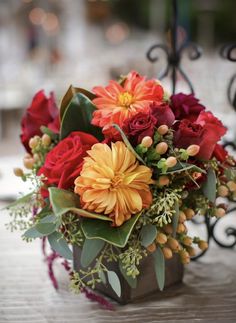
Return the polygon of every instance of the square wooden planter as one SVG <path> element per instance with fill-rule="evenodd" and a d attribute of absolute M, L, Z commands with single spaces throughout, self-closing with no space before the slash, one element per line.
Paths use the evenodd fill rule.
<path fill-rule="evenodd" d="M 156 293 L 160 293 L 160 291 L 156 281 L 156 276 L 154 268 L 153 257 L 150 255 L 143 259 L 140 265 L 140 274 L 137 278 L 137 286 L 135 289 L 131 288 L 124 278 L 121 272 L 120 272 L 118 264 L 114 262 L 108 263 L 106 265 L 108 269 L 116 272 L 119 277 L 121 285 L 121 295 L 119 298 L 109 285 L 105 286 L 104 284 L 98 284 L 96 288 L 98 291 L 122 304 L 127 304 L 133 301 L 144 298 L 145 296 Z M 183 266 L 177 254 L 171 259 L 166 261 L 165 274 L 165 288 L 170 287 L 170 286 L 181 282 L 183 278 Z M 81 267 L 80 260 L 81 249 L 77 246 L 73 246 L 74 264 L 74 270 L 78 271 Z"/>

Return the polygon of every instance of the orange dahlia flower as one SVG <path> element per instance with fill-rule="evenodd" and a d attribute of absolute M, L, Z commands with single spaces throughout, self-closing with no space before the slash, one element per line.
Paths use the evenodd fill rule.
<path fill-rule="evenodd" d="M 150 205 L 152 201 L 152 195 L 149 186 L 152 182 L 152 173 L 150 168 L 139 164 L 134 155 L 128 149 L 123 142 L 112 143 L 111 149 L 107 144 L 100 143 L 93 145 L 92 149 L 87 152 L 89 156 L 84 158 L 85 161 L 80 175 L 75 181 L 75 193 L 80 195 L 83 208 L 93 212 L 105 214 L 112 218 L 116 226 L 120 226 L 134 214 L 139 212 Z"/>
<path fill-rule="evenodd" d="M 104 87 L 99 86 L 92 88 L 97 97 L 93 101 L 98 110 L 94 111 L 92 122 L 92 124 L 103 128 L 104 135 L 112 135 L 117 133 L 111 125 L 115 123 L 122 127 L 124 120 L 136 114 L 141 111 L 148 111 L 150 103 L 156 102 L 158 103 L 162 102 L 164 92 L 162 86 L 155 80 L 146 80 L 146 78 L 133 71 L 128 74 L 123 84 L 122 85 L 115 81 L 111 80 L 108 86 Z"/>

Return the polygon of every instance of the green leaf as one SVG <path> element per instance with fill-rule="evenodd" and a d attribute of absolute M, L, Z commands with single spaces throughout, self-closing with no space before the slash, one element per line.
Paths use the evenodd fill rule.
<path fill-rule="evenodd" d="M 121 295 L 121 288 L 120 281 L 117 275 L 114 271 L 107 271 L 108 281 L 110 285 L 114 291 L 118 296 L 119 298 Z"/>
<path fill-rule="evenodd" d="M 135 156 L 141 163 L 145 165 L 145 163 L 143 159 L 138 155 L 130 143 L 123 131 L 117 124 L 113 124 L 112 126 L 117 130 L 119 131 L 124 142 L 127 147 Z"/>
<path fill-rule="evenodd" d="M 60 105 L 60 117 L 62 121 L 63 117 L 63 116 L 66 110 L 66 109 L 71 101 L 73 97 L 76 93 L 81 93 L 83 94 L 91 100 L 93 100 L 95 97 L 96 96 L 92 93 L 82 88 L 77 88 L 70 85 L 70 86 L 65 94 L 62 99 Z"/>
<path fill-rule="evenodd" d="M 103 271 L 100 271 L 98 275 L 99 275 L 99 277 L 104 285 L 108 284 L 107 283 L 107 280 L 105 275 Z"/>
<path fill-rule="evenodd" d="M 100 140 L 104 139 L 103 138 L 101 128 L 92 125 L 91 122 L 93 113 L 96 109 L 93 103 L 84 95 L 80 93 L 76 93 L 73 97 L 65 111 L 61 122 L 61 126 L 60 139 L 66 138 L 71 132 L 76 131 L 80 131 L 88 133 L 94 136 Z"/>
<path fill-rule="evenodd" d="M 30 202 L 32 197 L 34 193 L 35 192 L 32 192 L 20 198 L 8 205 L 4 208 L 1 210 L 5 209 L 9 209 L 18 205 L 22 204 L 26 204 Z"/>
<path fill-rule="evenodd" d="M 49 235 L 54 232 L 57 228 L 57 224 L 55 223 L 38 223 L 35 225 L 35 229 L 39 232 L 44 235 Z"/>
<path fill-rule="evenodd" d="M 216 195 L 216 181 L 217 183 L 215 172 L 212 168 L 209 168 L 207 172 L 207 179 L 205 183 L 204 183 L 202 188 L 203 192 L 203 193 L 207 199 L 213 203 L 215 203 Z"/>
<path fill-rule="evenodd" d="M 44 234 L 43 234 L 38 231 L 37 231 L 35 227 L 31 227 L 33 228 L 29 228 L 22 236 L 23 237 L 31 239 L 40 238 L 44 237 L 46 235 Z"/>
<path fill-rule="evenodd" d="M 143 226 L 140 233 L 141 237 L 141 242 L 142 246 L 146 247 L 150 245 L 155 239 L 157 235 L 157 231 L 156 226 L 155 226 L 151 224 L 146 224 L 148 225 Z"/>
<path fill-rule="evenodd" d="M 198 172 L 202 173 L 206 173 L 205 170 L 204 170 L 200 168 L 195 165 L 181 162 L 182 163 L 178 162 L 177 163 L 174 167 L 168 168 L 168 170 L 164 173 L 167 174 L 172 174 L 180 172 L 189 170 Z"/>
<path fill-rule="evenodd" d="M 82 250 L 81 257 L 81 263 L 84 268 L 88 267 L 101 251 L 103 248 L 105 244 L 106 243 L 102 240 L 96 239 L 85 239 Z"/>
<path fill-rule="evenodd" d="M 82 209 L 80 209 L 80 199 L 78 195 L 72 192 L 60 189 L 54 187 L 50 187 L 52 188 L 49 188 L 49 197 L 52 207 L 54 214 L 59 217 L 66 213 L 70 211 L 83 217 L 89 218 L 98 219 L 106 221 L 113 221 L 107 216 L 105 216 L 100 214 L 92 213 Z"/>
<path fill-rule="evenodd" d="M 137 280 L 136 276 L 134 279 L 132 276 L 128 276 L 126 271 L 127 270 L 123 268 L 123 265 L 121 261 L 119 261 L 119 267 L 120 271 L 127 282 L 131 288 L 136 288 L 137 286 Z"/>
<path fill-rule="evenodd" d="M 67 243 L 62 234 L 58 232 L 54 232 L 48 236 L 48 240 L 52 249 L 58 253 L 61 256 L 66 259 L 72 260 L 73 258 L 73 254 Z"/>
<path fill-rule="evenodd" d="M 51 215 L 48 215 L 44 217 L 40 220 L 40 223 L 44 223 L 42 224 L 48 223 L 52 223 L 56 224 L 54 223 L 58 222 L 58 218 L 53 214 L 49 214 Z"/>
<path fill-rule="evenodd" d="M 176 232 L 178 224 L 179 218 L 179 205 L 177 201 L 176 201 L 174 206 L 175 210 L 175 213 L 172 218 L 173 232 L 173 237 L 177 236 L 176 235 Z"/>
<path fill-rule="evenodd" d="M 108 222 L 91 219 L 88 219 L 84 218 L 82 222 L 81 227 L 86 238 L 91 239 L 101 239 L 111 244 L 121 248 L 125 246 L 134 227 L 137 221 L 141 214 L 142 213 L 139 213 L 131 218 L 131 219 L 125 222 L 122 226 L 118 227 L 112 227 Z"/>
<path fill-rule="evenodd" d="M 158 247 L 155 252 L 152 253 L 153 259 L 154 257 L 154 262 L 156 277 L 159 288 L 162 291 L 164 287 L 165 281 L 165 261 L 164 256 L 160 247 Z"/>
<path fill-rule="evenodd" d="M 50 138 L 54 140 L 58 139 L 58 134 L 53 132 L 53 131 L 45 126 L 41 126 L 40 129 L 43 134 L 47 134 Z"/>

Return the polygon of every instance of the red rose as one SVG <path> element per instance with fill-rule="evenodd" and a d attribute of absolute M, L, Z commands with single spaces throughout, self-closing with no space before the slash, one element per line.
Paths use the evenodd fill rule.
<path fill-rule="evenodd" d="M 157 120 L 156 126 L 165 125 L 166 125 L 169 127 L 172 125 L 175 120 L 175 116 L 170 107 L 168 104 L 164 103 L 158 105 L 157 103 L 153 103 L 150 107 L 152 116 L 154 116 Z"/>
<path fill-rule="evenodd" d="M 27 109 L 22 119 L 21 126 L 22 126 L 21 141 L 27 151 L 30 152 L 30 149 L 28 145 L 30 138 L 36 135 L 41 135 L 42 133 L 40 129 L 41 125 L 46 126 L 56 133 L 59 132 L 60 125 L 59 124 L 59 111 L 56 105 L 53 93 L 51 93 L 49 98 L 46 97 L 43 90 L 41 90 L 35 95 L 30 106 Z"/>
<path fill-rule="evenodd" d="M 221 145 L 220 144 L 216 144 L 215 148 L 213 152 L 213 155 L 218 161 L 222 163 L 225 162 L 227 157 L 228 157 L 228 153 L 225 148 Z"/>
<path fill-rule="evenodd" d="M 139 144 L 145 136 L 149 136 L 152 137 L 154 133 L 154 129 L 157 122 L 157 120 L 154 116 L 149 113 L 141 112 L 137 113 L 137 114 L 130 118 L 125 120 L 123 127 L 122 126 L 123 130 L 130 140 L 134 145 Z"/>
<path fill-rule="evenodd" d="M 215 148 L 216 144 L 220 139 L 226 132 L 226 129 L 220 121 L 210 112 L 202 111 L 199 116 L 195 122 L 185 119 L 181 121 L 175 125 L 174 142 L 177 148 L 186 148 L 192 144 L 196 144 L 200 146 L 200 150 L 197 157 L 202 159 L 209 160 L 211 157 Z"/>
<path fill-rule="evenodd" d="M 67 189 L 73 186 L 75 178 L 79 175 L 82 168 L 83 160 L 91 146 L 98 142 L 96 138 L 89 134 L 81 132 L 72 132 L 68 137 L 64 139 L 47 154 L 46 159 L 44 165 L 40 169 L 38 173 L 39 175 L 42 174 L 46 177 L 45 184 L 49 186 L 57 186 L 58 188 Z"/>
<path fill-rule="evenodd" d="M 205 110 L 205 108 L 203 105 L 199 104 L 199 100 L 195 98 L 193 94 L 185 95 L 187 94 L 180 93 L 171 96 L 171 108 L 177 120 L 186 119 L 190 119 L 188 120 L 194 121 L 196 120 L 201 111 Z"/>

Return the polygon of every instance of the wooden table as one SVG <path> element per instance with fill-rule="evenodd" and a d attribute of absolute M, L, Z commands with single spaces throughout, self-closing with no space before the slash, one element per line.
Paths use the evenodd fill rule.
<path fill-rule="evenodd" d="M 43 262 L 40 247 L 38 241 L 30 244 L 21 241 L 19 233 L 11 233 L 5 230 L 4 224 L 7 220 L 7 216 L 1 212 L 0 217 L 0 323 L 8 322 L 13 323 L 85 323 L 89 322 L 110 323 L 124 322 L 128 323 L 177 322 L 236 322 L 236 251 L 224 250 L 214 247 L 198 262 L 187 266 L 183 284 L 165 291 L 142 302 L 124 306 L 115 305 L 115 311 L 109 311 L 102 309 L 95 303 L 90 302 L 82 295 L 78 296 L 68 291 L 68 278 L 60 265 L 56 266 L 56 273 L 61 287 L 58 292 L 54 290 L 48 278 L 46 268 Z"/>

